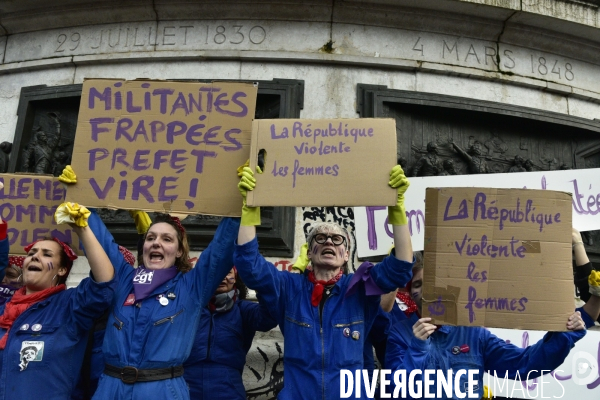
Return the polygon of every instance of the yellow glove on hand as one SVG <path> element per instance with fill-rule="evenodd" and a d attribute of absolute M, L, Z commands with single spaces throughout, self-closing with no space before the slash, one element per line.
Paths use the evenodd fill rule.
<path fill-rule="evenodd" d="M 396 206 L 388 207 L 388 223 L 400 226 L 408 224 L 404 203 L 404 194 L 409 187 L 410 183 L 406 177 L 403 170 L 400 165 L 396 165 L 390 172 L 390 180 L 388 184 L 393 188 L 397 188 L 398 194 Z"/>
<path fill-rule="evenodd" d="M 310 261 L 308 257 L 308 243 L 304 243 L 301 248 L 299 256 L 292 266 L 292 268 L 302 273 L 304 272 Z"/>
<path fill-rule="evenodd" d="M 592 270 L 592 271 L 588 278 L 589 288 L 589 293 L 592 295 L 600 297 L 600 272 L 595 270 Z"/>
<path fill-rule="evenodd" d="M 87 220 L 92 213 L 85 207 L 75 203 L 66 202 L 57 207 L 55 214 L 55 220 L 57 224 L 73 223 L 79 227 L 84 227 L 88 226 Z"/>
<path fill-rule="evenodd" d="M 149 216 L 145 211 L 137 210 L 128 210 L 129 214 L 134 220 L 135 224 L 138 234 L 142 235 L 146 233 L 150 227 L 152 222 Z"/>
<path fill-rule="evenodd" d="M 493 397 L 492 391 L 491 391 L 487 385 L 484 385 L 484 391 L 482 399 L 492 399 Z"/>
<path fill-rule="evenodd" d="M 68 184 L 72 184 L 77 183 L 77 178 L 75 173 L 70 165 L 67 165 L 64 169 L 62 173 L 58 178 L 61 182 Z"/>
<path fill-rule="evenodd" d="M 238 168 L 238 176 L 240 177 L 240 181 L 238 185 L 238 188 L 243 198 L 243 202 L 241 222 L 241 226 L 255 226 L 261 224 L 260 211 L 260 207 L 248 207 L 246 202 L 247 192 L 252 190 L 256 187 L 256 182 L 253 171 L 247 166 L 248 162 L 245 165 Z"/>

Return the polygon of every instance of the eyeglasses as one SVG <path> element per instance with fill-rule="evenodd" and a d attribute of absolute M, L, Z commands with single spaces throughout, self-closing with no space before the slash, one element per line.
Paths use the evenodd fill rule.
<path fill-rule="evenodd" d="M 339 246 L 345 243 L 346 240 L 344 236 L 337 234 L 328 235 L 320 233 L 314 236 L 314 241 L 319 244 L 324 244 L 330 237 L 332 242 L 335 246 Z"/>

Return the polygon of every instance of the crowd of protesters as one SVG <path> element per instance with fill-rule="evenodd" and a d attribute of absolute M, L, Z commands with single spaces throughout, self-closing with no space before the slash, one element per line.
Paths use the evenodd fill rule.
<path fill-rule="evenodd" d="M 246 356 L 257 331 L 268 331 L 278 325 L 284 338 L 284 385 L 277 399 L 340 399 L 340 370 L 375 370 L 373 348 L 382 367 L 393 371 L 478 369 L 478 382 L 474 389 L 479 398 L 490 396 L 482 381 L 484 372 L 495 371 L 499 375 L 536 377 L 561 365 L 573 347 L 600 316 L 600 275 L 592 268 L 577 230 L 572 233 L 576 269 L 575 282 L 585 303 L 565 321 L 565 332 L 548 332 L 541 341 L 524 349 L 504 341 L 483 328 L 431 324 L 431 318 L 422 318 L 423 256 L 413 252 L 404 202 L 409 183 L 400 165 L 390 171 L 389 185 L 397 191 L 397 205 L 388 208 L 388 220 L 392 227 L 394 250 L 379 264 L 364 263 L 353 273 L 349 270 L 351 235 L 336 223 L 317 223 L 311 228 L 293 272 L 280 271 L 261 255 L 255 227 L 260 224 L 260 208 L 246 205 L 246 194 L 256 187 L 254 172 L 248 165 L 238 168 L 239 188 L 243 202 L 241 218 L 223 218 L 212 240 L 194 264 L 190 258 L 187 232 L 177 217 L 157 213 L 153 222 L 145 212 L 131 211 L 139 236 L 137 263 L 131 252 L 118 245 L 96 211 L 68 202 L 56 208 L 56 223 L 67 223 L 78 236 L 90 266 L 90 276 L 69 290 L 64 286 L 77 254 L 68 243 L 51 237 L 26 245 L 24 258 L 9 257 L 6 222 L 0 222 L 0 400 L 39 397 L 59 399 L 246 399 L 242 377 Z M 68 166 L 59 179 L 67 184 L 76 182 L 75 172 Z M 256 292 L 258 301 L 246 301 L 246 286 Z M 354 398 L 367 398 L 365 389 L 354 391 Z"/>

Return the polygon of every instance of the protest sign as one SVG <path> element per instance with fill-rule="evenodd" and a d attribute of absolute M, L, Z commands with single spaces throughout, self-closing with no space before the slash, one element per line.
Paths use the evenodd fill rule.
<path fill-rule="evenodd" d="M 251 206 L 339 206 L 377 205 L 383 206 L 396 204 L 397 191 L 388 186 L 389 174 L 396 163 L 396 136 L 395 119 L 363 119 L 304 120 L 294 119 L 258 120 L 253 122 L 251 152 L 251 168 L 256 167 L 259 154 L 264 154 L 265 164 L 264 173 L 255 175 L 257 188 L 248 194 L 247 203 Z"/>
<path fill-rule="evenodd" d="M 438 324 L 560 331 L 566 330 L 566 320 L 574 312 L 571 258 L 571 196 L 565 192 L 519 189 L 460 188 L 428 188 L 426 194 L 426 212 L 422 316 L 432 318 L 432 323 Z"/>
<path fill-rule="evenodd" d="M 58 205 L 64 202 L 65 192 L 63 184 L 56 178 L 48 176 L 32 175 L 0 174 L 0 181 L 4 184 L 4 188 L 0 190 L 0 217 L 8 223 L 7 236 L 10 247 L 10 254 L 25 254 L 23 247 L 35 241 L 49 237 L 54 237 L 71 244 L 73 248 L 81 254 L 78 237 L 67 224 L 57 225 L 54 219 L 54 214 Z"/>
<path fill-rule="evenodd" d="M 405 202 L 414 251 L 423 250 L 425 218 L 424 208 L 425 202 L 425 191 L 427 187 L 483 187 L 544 189 L 568 192 L 573 194 L 572 205 L 573 226 L 581 231 L 595 230 L 600 229 L 600 185 L 598 181 L 600 169 L 590 169 L 530 172 L 518 173 L 490 174 L 424 177 L 409 177 L 411 184 L 406 194 Z M 392 227 L 387 222 L 387 208 L 378 206 L 354 207 L 358 257 L 367 257 L 387 254 L 393 243 Z"/>
<path fill-rule="evenodd" d="M 215 82 L 211 84 L 188 82 L 102 80 L 95 79 L 84 81 L 73 155 L 73 166 L 79 182 L 68 190 L 67 198 L 87 206 L 187 213 L 198 213 L 235 216 L 241 214 L 241 197 L 238 193 L 236 168 L 248 159 L 252 118 L 254 118 L 257 86 L 245 83 Z"/>

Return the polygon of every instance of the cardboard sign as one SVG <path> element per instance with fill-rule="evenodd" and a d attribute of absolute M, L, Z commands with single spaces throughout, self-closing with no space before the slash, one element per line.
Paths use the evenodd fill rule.
<path fill-rule="evenodd" d="M 598 180 L 600 169 L 587 169 L 514 173 L 467 175 L 423 177 L 409 177 L 411 184 L 406 194 L 405 204 L 414 251 L 423 250 L 424 242 L 425 210 L 425 192 L 427 187 L 481 187 L 542 189 L 555 190 L 573 193 L 572 206 L 573 227 L 581 231 L 600 230 L 600 187 Z M 393 243 L 392 227 L 387 222 L 387 208 L 378 206 L 354 207 L 355 223 L 355 230 L 357 238 L 357 250 L 360 258 L 387 254 Z"/>
<path fill-rule="evenodd" d="M 571 259 L 571 195 L 562 192 L 519 189 L 459 188 L 428 188 L 426 195 L 426 209 L 423 306 L 423 316 L 432 318 L 435 324 L 561 331 L 565 331 L 568 316 L 574 312 Z"/>
<path fill-rule="evenodd" d="M 248 159 L 252 118 L 254 117 L 257 87 L 253 84 L 221 82 L 211 84 L 153 81 L 94 80 L 84 81 L 73 155 L 73 167 L 79 182 L 68 190 L 67 200 L 78 202 L 87 206 L 187 213 L 197 213 L 234 216 L 241 214 L 241 197 L 238 193 L 236 168 Z"/>
<path fill-rule="evenodd" d="M 63 184 L 56 178 L 48 176 L 32 175 L 0 174 L 0 180 L 4 184 L 4 188 L 0 190 L 0 217 L 8 223 L 7 236 L 10 246 L 10 254 L 25 254 L 23 247 L 35 241 L 49 237 L 55 237 L 66 243 L 72 244 L 73 249 L 81 254 L 78 237 L 67 224 L 57 225 L 54 219 L 54 214 L 58 205 L 64 202 L 65 192 Z"/>
<path fill-rule="evenodd" d="M 395 119 L 367 119 L 304 120 L 294 119 L 258 120 L 253 122 L 251 153 L 251 168 L 256 168 L 259 153 L 265 152 L 265 164 L 264 173 L 255 175 L 257 182 L 256 189 L 248 194 L 248 205 L 255 206 L 339 206 L 378 205 L 385 206 L 396 204 L 397 191 L 388 186 L 389 174 L 396 163 L 396 136 Z"/>

